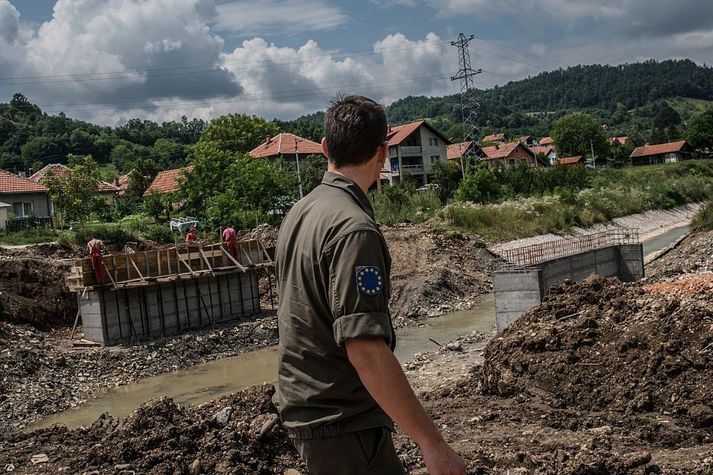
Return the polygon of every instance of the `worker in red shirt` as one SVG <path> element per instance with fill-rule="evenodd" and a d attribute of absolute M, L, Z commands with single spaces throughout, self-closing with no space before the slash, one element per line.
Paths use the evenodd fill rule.
<path fill-rule="evenodd" d="M 107 281 L 107 277 L 106 270 L 104 266 L 102 251 L 104 247 L 103 243 L 101 240 L 94 238 L 87 243 L 87 249 L 91 259 L 92 267 L 95 278 L 96 284 L 101 285 L 105 284 Z"/>
<path fill-rule="evenodd" d="M 197 241 L 197 229 L 194 225 L 194 227 L 191 227 L 185 237 L 185 241 L 188 245 L 188 243 L 193 243 Z"/>
<path fill-rule="evenodd" d="M 233 258 L 237 259 L 236 231 L 231 225 L 223 230 L 222 235 L 222 239 L 226 246 L 228 251 Z"/>

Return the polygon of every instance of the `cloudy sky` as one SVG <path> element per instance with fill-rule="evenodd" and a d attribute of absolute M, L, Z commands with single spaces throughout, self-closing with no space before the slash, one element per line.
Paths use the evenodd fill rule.
<path fill-rule="evenodd" d="M 577 64 L 616 64 L 650 59 L 691 58 L 700 63 L 713 64 L 713 0 L 453 0 L 0 0 L 0 101 L 7 102 L 14 92 L 22 92 L 49 113 L 62 111 L 71 116 L 112 125 L 136 116 L 161 121 L 187 116 L 209 118 L 232 111 L 288 119 L 319 110 L 338 92 L 366 94 L 387 104 L 406 95 L 442 95 L 458 89 L 448 78 L 457 71 L 456 49 L 449 44 L 460 32 L 477 35 L 470 48 L 473 66 L 484 70 L 476 79 L 478 87 L 487 88 L 541 72 Z"/>

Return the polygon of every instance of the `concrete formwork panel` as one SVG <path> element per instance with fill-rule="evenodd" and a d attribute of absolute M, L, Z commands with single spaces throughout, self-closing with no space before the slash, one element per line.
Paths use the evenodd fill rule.
<path fill-rule="evenodd" d="M 136 342 L 176 334 L 192 329 L 202 328 L 225 322 L 237 320 L 258 313 L 260 306 L 257 275 L 254 271 L 208 275 L 140 286 L 115 289 L 109 288 L 90 290 L 79 296 L 79 304 L 86 338 L 107 345 Z"/>
<path fill-rule="evenodd" d="M 627 244 L 602 248 L 538 263 L 536 268 L 527 268 L 521 271 L 497 271 L 493 275 L 496 310 L 496 326 L 498 331 L 502 331 L 530 309 L 541 302 L 542 298 L 550 288 L 567 280 L 578 282 L 591 275 L 597 274 L 607 277 L 615 276 L 626 282 L 640 280 L 643 276 L 643 246 L 639 244 Z"/>

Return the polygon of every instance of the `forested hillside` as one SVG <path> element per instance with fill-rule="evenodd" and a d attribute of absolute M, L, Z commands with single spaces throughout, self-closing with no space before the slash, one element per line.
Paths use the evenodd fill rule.
<path fill-rule="evenodd" d="M 490 89 L 477 91 L 476 96 L 481 106 L 478 115 L 483 134 L 495 131 L 506 130 L 514 134 L 548 135 L 555 120 L 572 111 L 587 111 L 610 129 L 612 134 L 641 135 L 647 141 L 652 133 L 664 136 L 681 132 L 665 128 L 677 127 L 704 108 L 713 106 L 713 82 L 713 68 L 698 65 L 690 60 L 652 61 L 618 66 L 598 65 L 580 66 L 543 73 L 536 76 Z M 390 123 L 397 124 L 423 118 L 431 120 L 434 125 L 456 141 L 461 137 L 459 95 L 438 97 L 410 96 L 392 103 L 387 109 Z M 317 137 L 323 115 L 313 114 L 285 124 L 286 128 L 299 132 L 313 133 L 313 140 Z"/>

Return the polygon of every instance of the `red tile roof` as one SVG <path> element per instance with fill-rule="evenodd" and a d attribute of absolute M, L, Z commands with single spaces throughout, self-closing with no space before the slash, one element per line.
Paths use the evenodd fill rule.
<path fill-rule="evenodd" d="M 387 138 L 389 142 L 389 146 L 397 146 L 414 132 L 420 128 L 425 122 L 424 120 L 420 120 L 410 123 L 391 127 L 387 135 Z"/>
<path fill-rule="evenodd" d="M 0 169 L 0 193 L 4 194 L 19 193 L 30 193 L 47 192 L 47 188 L 43 185 L 35 182 L 27 178 L 21 177 L 12 173 Z"/>
<path fill-rule="evenodd" d="M 541 146 L 537 146 L 529 147 L 532 152 L 536 155 L 542 154 L 546 156 L 552 151 L 555 149 L 553 145 L 548 145 L 544 146 L 540 145 Z"/>
<path fill-rule="evenodd" d="M 117 187 L 119 188 L 118 195 L 123 195 L 125 192 L 129 184 L 130 179 L 130 175 L 128 174 L 124 174 L 126 175 L 120 175 L 117 180 Z"/>
<path fill-rule="evenodd" d="M 553 145 L 554 143 L 554 139 L 553 141 L 552 137 L 547 136 L 540 139 L 538 142 L 541 146 L 546 145 Z"/>
<path fill-rule="evenodd" d="M 557 163 L 560 165 L 573 165 L 582 162 L 583 158 L 583 156 L 579 155 L 581 156 L 576 156 L 560 158 Z"/>
<path fill-rule="evenodd" d="M 453 160 L 460 159 L 462 155 L 466 152 L 473 142 L 471 141 L 464 142 L 453 144 L 447 146 L 447 160 Z"/>
<path fill-rule="evenodd" d="M 507 139 L 507 134 L 505 133 L 496 133 L 498 134 L 494 134 L 488 135 L 483 138 L 483 142 L 499 142 L 506 141 Z"/>
<path fill-rule="evenodd" d="M 687 141 L 677 141 L 679 142 L 674 142 L 655 145 L 649 145 L 641 147 L 637 147 L 631 154 L 629 158 L 633 158 L 671 153 L 680 152 L 687 145 Z"/>
<path fill-rule="evenodd" d="M 289 133 L 281 133 L 250 151 L 249 155 L 254 158 L 270 157 L 274 156 L 294 154 L 315 154 L 319 155 L 323 154 L 321 144 L 312 141 Z"/>
<path fill-rule="evenodd" d="M 487 147 L 483 147 L 482 150 L 485 155 L 487 159 L 500 159 L 509 157 L 519 146 L 526 150 L 532 152 L 529 148 L 525 147 L 519 142 L 509 142 Z"/>
<path fill-rule="evenodd" d="M 173 169 L 159 172 L 149 187 L 145 191 L 143 196 L 147 196 L 151 194 L 159 194 L 170 193 L 178 190 L 179 189 L 183 179 L 184 173 L 190 171 L 193 167 L 183 167 L 185 168 Z"/>
<path fill-rule="evenodd" d="M 37 183 L 43 183 L 46 178 L 51 171 L 52 176 L 58 177 L 64 175 L 67 171 L 67 166 L 60 164 L 48 164 L 30 177 L 31 180 Z M 114 185 L 103 181 L 98 182 L 98 191 L 101 193 L 116 193 L 120 191 L 120 189 Z"/>

